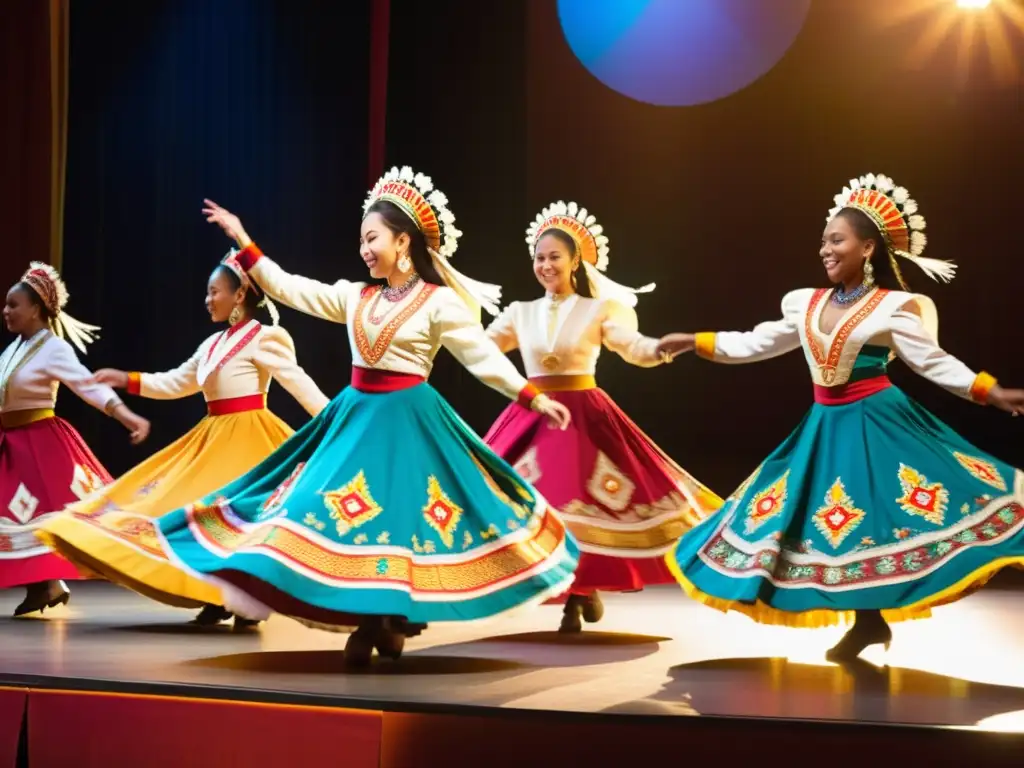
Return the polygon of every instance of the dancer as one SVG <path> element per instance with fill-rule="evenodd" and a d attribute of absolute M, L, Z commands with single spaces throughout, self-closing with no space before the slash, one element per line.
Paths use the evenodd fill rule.
<path fill-rule="evenodd" d="M 560 632 L 581 632 L 582 620 L 597 622 L 604 612 L 598 591 L 637 591 L 644 586 L 674 582 L 663 558 L 681 535 L 721 505 L 721 499 L 690 476 L 662 452 L 597 385 L 594 376 L 602 345 L 636 366 L 652 367 L 671 360 L 670 354 L 660 348 L 659 340 L 640 335 L 635 310 L 636 294 L 653 290 L 653 285 L 636 290 L 619 285 L 602 274 L 608 263 L 608 239 L 588 210 L 560 201 L 543 210 L 526 232 L 535 274 L 546 295 L 539 300 L 511 303 L 488 328 L 488 333 L 504 353 L 519 348 L 530 383 L 568 407 L 572 415 L 572 428 L 565 431 L 546 430 L 540 415 L 512 403 L 493 425 L 484 440 L 542 494 L 557 511 L 580 545 L 581 554 L 576 576 L 564 607 Z"/>
<path fill-rule="evenodd" d="M 270 297 L 303 312 L 347 325 L 353 362 L 352 383 L 317 417 L 248 474 L 193 504 L 159 519 L 159 527 L 170 551 L 188 568 L 221 587 L 228 609 L 259 620 L 275 611 L 316 626 L 348 630 L 357 625 L 346 646 L 346 660 L 353 664 L 368 664 L 373 650 L 398 659 L 406 639 L 431 621 L 461 621 L 486 617 L 561 593 L 571 583 L 578 547 L 542 498 L 484 444 L 426 381 L 439 346 L 447 347 L 480 381 L 540 412 L 563 429 L 570 422 L 567 410 L 531 387 L 486 336 L 478 318 L 481 306 L 494 313 L 498 287 L 477 283 L 456 272 L 449 263 L 459 235 L 445 197 L 425 175 L 392 168 L 373 188 L 365 205 L 359 252 L 372 277 L 385 285 L 340 281 L 331 285 L 286 273 L 251 241 L 237 217 L 209 200 L 204 213 L 242 246 L 239 260 Z"/>
<path fill-rule="evenodd" d="M 228 328 L 205 339 L 191 357 L 175 369 L 164 373 L 130 373 L 113 369 L 98 370 L 95 379 L 153 400 L 183 398 L 202 391 L 209 414 L 185 435 L 80 503 L 74 504 L 42 526 L 39 537 L 67 559 L 160 602 L 179 607 L 205 606 L 194 622 L 209 626 L 232 617 L 221 605 L 218 589 L 183 572 L 169 562 L 150 520 L 202 496 L 240 476 L 268 456 L 293 433 L 290 427 L 266 408 L 266 395 L 273 377 L 314 417 L 329 400 L 297 363 L 293 340 L 284 328 L 279 327 L 276 308 L 247 277 L 232 250 L 210 275 L 205 305 L 214 323 L 228 323 Z M 262 325 L 256 317 L 260 307 L 266 307 L 274 325 Z M 255 622 L 235 616 L 235 628 L 249 627 Z"/>
<path fill-rule="evenodd" d="M 80 363 L 66 337 L 83 353 L 99 328 L 78 322 L 63 311 L 68 299 L 67 290 L 56 269 L 35 261 L 7 294 L 3 315 L 6 328 L 17 337 L 0 356 L 0 500 L 0 588 L 26 586 L 26 598 L 14 611 L 16 617 L 68 603 L 71 594 L 65 582 L 83 577 L 73 565 L 47 550 L 34 536 L 36 529 L 70 502 L 81 498 L 112 479 L 75 429 L 53 412 L 61 382 L 86 402 L 121 422 L 130 431 L 133 444 L 143 442 L 150 430 L 150 423 L 127 408 L 111 388 L 94 382 L 90 371 Z"/>
<path fill-rule="evenodd" d="M 1024 390 L 1002 388 L 988 373 L 975 373 L 937 345 L 937 312 L 930 298 L 909 292 L 898 261 L 914 262 L 934 279 L 951 280 L 955 264 L 922 257 L 925 222 L 907 191 L 885 176 L 870 174 L 854 181 L 837 196 L 821 241 L 820 257 L 833 288 L 796 290 L 782 299 L 782 320 L 764 323 L 749 332 L 681 334 L 665 346 L 678 353 L 695 347 L 698 355 L 722 363 L 754 362 L 802 348 L 813 379 L 815 403 L 798 428 L 730 496 L 720 511 L 686 536 L 668 560 L 683 588 L 693 597 L 722 611 L 737 610 L 760 622 L 808 627 L 824 626 L 855 618 L 853 627 L 827 655 L 833 661 L 853 660 L 867 646 L 891 642 L 890 621 L 926 617 L 933 607 L 957 600 L 981 585 L 1003 566 L 1024 563 L 1024 477 L 1021 472 L 977 449 L 894 386 L 886 376 L 886 364 L 895 354 L 921 376 L 961 397 L 1017 414 L 1024 411 Z"/>

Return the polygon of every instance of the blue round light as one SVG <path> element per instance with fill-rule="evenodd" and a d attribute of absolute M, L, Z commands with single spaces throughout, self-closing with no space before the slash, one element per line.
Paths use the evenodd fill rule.
<path fill-rule="evenodd" d="M 718 100 L 747 86 L 768 72 L 789 49 L 803 25 L 812 0 L 558 0 L 558 15 L 569 46 L 584 66 L 605 85 L 636 100 L 663 106 L 688 106 Z"/>

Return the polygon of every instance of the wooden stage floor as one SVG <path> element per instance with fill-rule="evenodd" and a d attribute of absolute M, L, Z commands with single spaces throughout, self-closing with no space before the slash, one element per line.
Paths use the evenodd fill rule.
<path fill-rule="evenodd" d="M 724 615 L 686 599 L 680 591 L 669 586 L 635 594 L 606 596 L 606 619 L 576 638 L 555 634 L 561 607 L 547 606 L 516 615 L 468 625 L 435 625 L 409 643 L 399 663 L 376 662 L 369 671 L 346 671 L 340 654 L 347 636 L 309 629 L 277 616 L 254 633 L 233 633 L 228 625 L 207 630 L 187 625 L 192 613 L 158 605 L 106 583 L 72 584 L 72 603 L 38 618 L 7 619 L 23 595 L 18 589 L 0 595 L 0 684 L 114 690 L 403 710 L 485 707 L 648 715 L 760 717 L 973 727 L 1024 733 L 1024 591 L 990 588 L 936 612 L 932 619 L 895 625 L 892 650 L 868 649 L 863 665 L 843 669 L 824 661 L 824 652 L 840 637 L 844 629 L 802 630 L 760 626 L 739 615 Z"/>

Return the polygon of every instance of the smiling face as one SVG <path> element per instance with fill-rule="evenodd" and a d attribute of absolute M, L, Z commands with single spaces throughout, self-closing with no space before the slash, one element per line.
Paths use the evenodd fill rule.
<path fill-rule="evenodd" d="M 243 304 L 245 296 L 245 290 L 237 279 L 232 280 L 233 276 L 226 267 L 218 266 L 210 276 L 205 304 L 213 322 L 217 323 L 228 322 L 230 316 L 235 307 Z"/>
<path fill-rule="evenodd" d="M 371 212 L 362 221 L 360 236 L 360 255 L 374 279 L 388 279 L 399 273 L 397 263 L 402 254 L 408 254 L 411 242 L 409 234 L 402 232 L 395 234 L 381 215 L 376 212 Z"/>
<path fill-rule="evenodd" d="M 573 271 L 579 267 L 580 259 L 574 253 L 576 247 L 568 245 L 571 240 L 568 236 L 549 232 L 538 239 L 534 254 L 534 273 L 542 287 L 548 292 L 554 294 L 564 294 L 573 292 L 572 281 Z"/>
<path fill-rule="evenodd" d="M 24 335 L 37 329 L 45 320 L 40 302 L 36 301 L 28 288 L 19 282 L 8 291 L 3 311 L 4 322 L 7 330 L 14 334 Z"/>
<path fill-rule="evenodd" d="M 862 282 L 865 262 L 875 255 L 876 243 L 872 238 L 864 239 L 857 232 L 845 214 L 841 213 L 829 220 L 823 234 L 819 253 L 829 279 L 834 284 L 842 284 L 849 287 L 856 286 Z"/>

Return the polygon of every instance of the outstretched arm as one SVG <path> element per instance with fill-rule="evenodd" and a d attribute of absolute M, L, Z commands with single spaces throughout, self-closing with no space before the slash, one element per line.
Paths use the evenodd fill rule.
<path fill-rule="evenodd" d="M 515 304 L 510 304 L 486 327 L 486 334 L 498 347 L 505 354 L 518 348 L 519 344 L 513 313 Z"/>
<path fill-rule="evenodd" d="M 293 340 L 284 328 L 277 327 L 266 329 L 260 340 L 254 359 L 257 366 L 267 371 L 312 416 L 317 416 L 329 402 L 328 398 L 298 363 Z"/>
<path fill-rule="evenodd" d="M 605 347 L 622 357 L 626 362 L 641 367 L 654 367 L 663 363 L 670 359 L 668 354 L 663 356 L 659 347 L 660 340 L 641 334 L 638 329 L 638 320 L 635 310 L 615 301 L 609 300 L 604 303 L 605 316 L 602 325 L 602 340 Z"/>
<path fill-rule="evenodd" d="M 190 358 L 174 369 L 165 372 L 155 373 L 127 372 L 116 369 L 105 368 L 97 371 L 95 375 L 96 381 L 117 388 L 124 389 L 130 394 L 155 399 L 177 399 L 189 396 L 200 391 L 196 374 L 201 355 L 208 345 L 204 342 Z"/>

